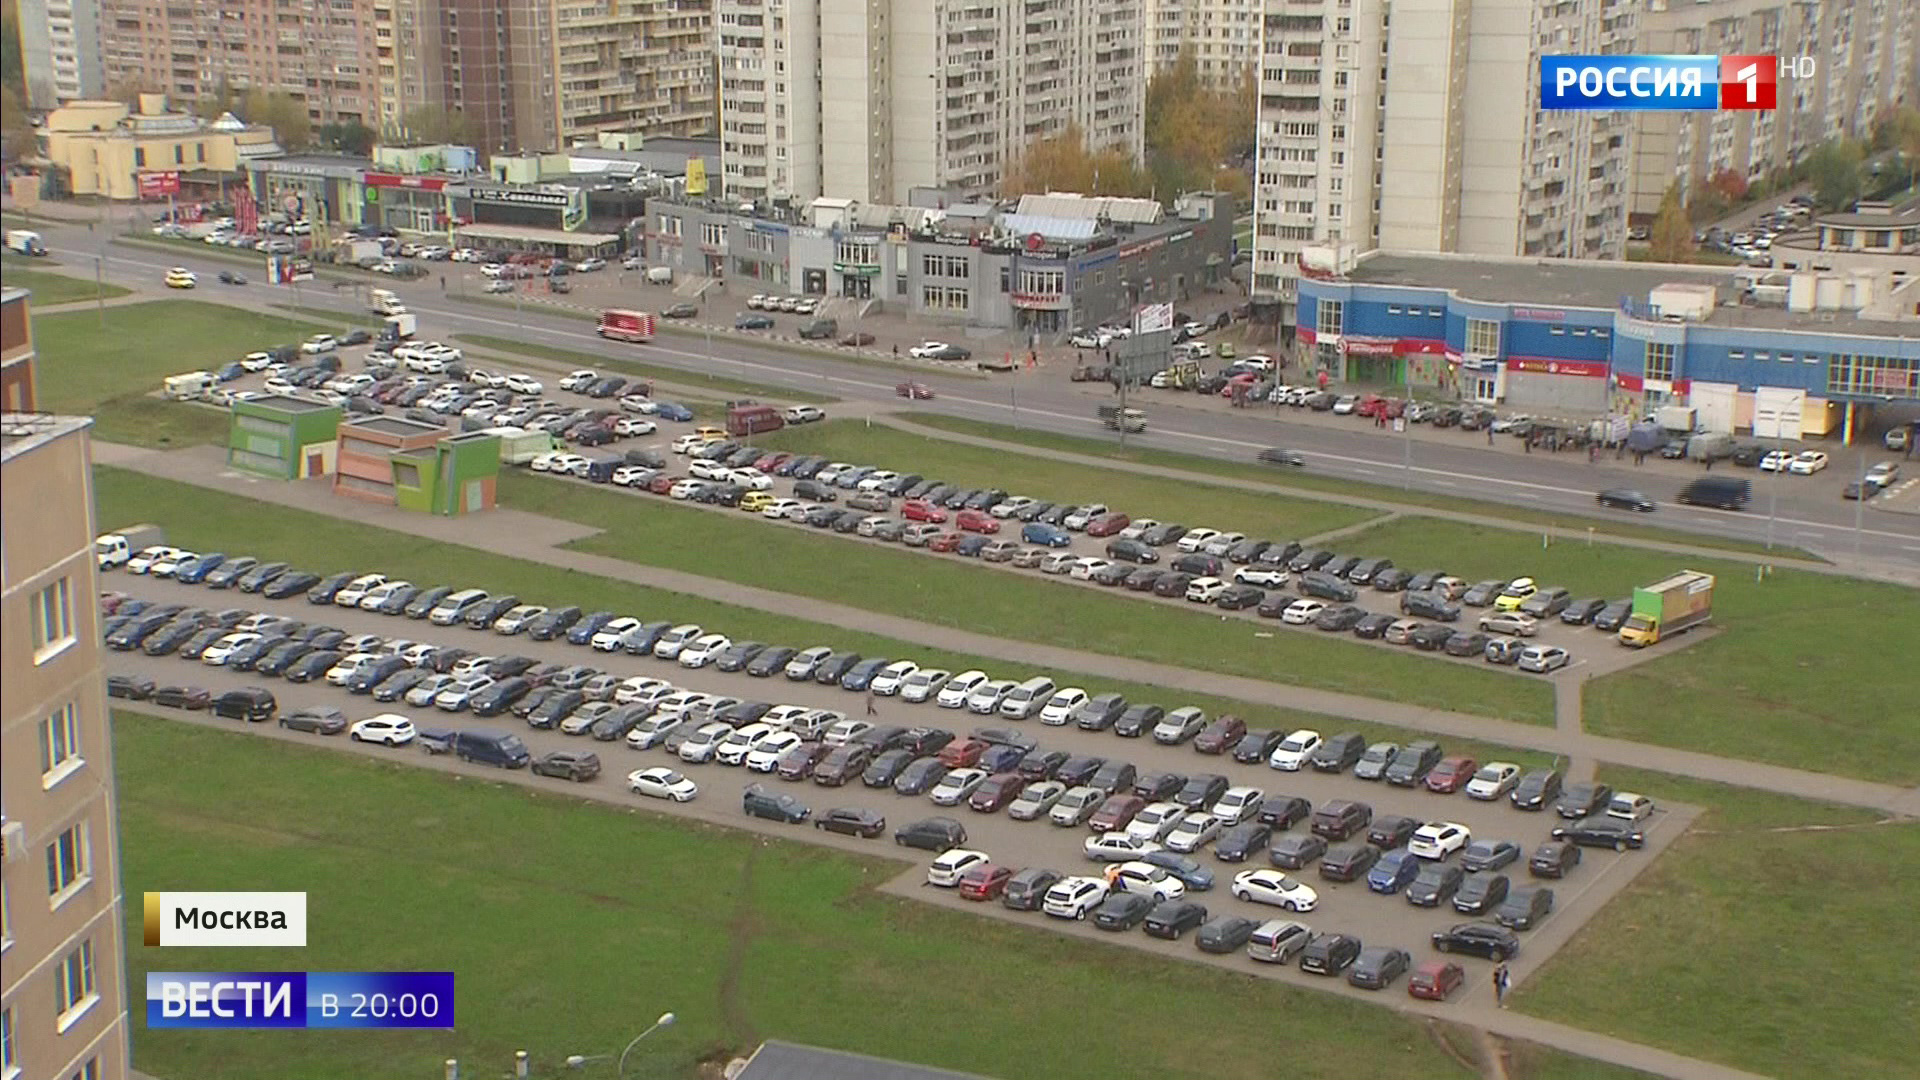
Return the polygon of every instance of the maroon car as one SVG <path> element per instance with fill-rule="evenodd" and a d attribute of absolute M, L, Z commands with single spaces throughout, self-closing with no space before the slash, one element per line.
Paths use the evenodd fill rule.
<path fill-rule="evenodd" d="M 1012 868 L 986 862 L 969 869 L 961 878 L 958 888 L 959 895 L 965 899 L 980 901 L 992 900 L 1002 895 L 1014 872 Z"/>
<path fill-rule="evenodd" d="M 1194 738 L 1192 745 L 1195 751 L 1206 754 L 1223 754 L 1234 747 L 1247 733 L 1247 723 L 1231 714 L 1220 716 Z"/>
<path fill-rule="evenodd" d="M 992 775 L 968 798 L 968 805 L 975 811 L 986 813 L 998 812 L 1020 795 L 1028 781 L 1016 772 L 1003 772 Z"/>
<path fill-rule="evenodd" d="M 1146 807 L 1147 799 L 1129 793 L 1112 795 L 1103 802 L 1088 821 L 1089 827 L 1097 833 L 1120 830 L 1124 830 L 1138 813 Z"/>
<path fill-rule="evenodd" d="M 1408 984 L 1408 992 L 1411 997 L 1424 1000 L 1443 1001 L 1465 981 L 1464 971 L 1460 965 L 1451 961 L 1424 961 L 1413 971 Z"/>
<path fill-rule="evenodd" d="M 776 767 L 777 774 L 784 779 L 797 781 L 809 778 L 821 760 L 833 749 L 822 742 L 804 742 L 789 750 L 781 758 Z"/>
<path fill-rule="evenodd" d="M 1086 536 L 1098 538 L 1116 535 L 1131 524 L 1131 519 L 1126 513 L 1110 512 L 1095 516 L 1088 523 L 1085 529 Z"/>
<path fill-rule="evenodd" d="M 862 773 L 873 757 L 871 746 L 863 743 L 849 743 L 832 749 L 829 753 L 814 766 L 812 778 L 814 782 L 823 786 L 841 786 Z"/>
<path fill-rule="evenodd" d="M 950 768 L 973 767 L 991 744 L 979 739 L 967 738 L 954 740 L 943 747 L 937 755 L 940 762 Z"/>
<path fill-rule="evenodd" d="M 1425 786 L 1430 792 L 1448 794 L 1458 791 L 1479 770 L 1475 759 L 1461 755 L 1444 757 L 1425 777 Z"/>

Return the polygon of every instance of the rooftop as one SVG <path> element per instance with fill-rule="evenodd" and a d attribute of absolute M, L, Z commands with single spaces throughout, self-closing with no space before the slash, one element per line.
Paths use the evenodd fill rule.
<path fill-rule="evenodd" d="M 0 464 L 10 462 L 18 457 L 67 435 L 84 430 L 92 425 L 92 418 L 66 416 L 44 413 L 9 413 L 0 416 Z"/>
<path fill-rule="evenodd" d="M 1862 203 L 1855 208 L 1854 212 L 1816 215 L 1814 221 L 1816 225 L 1845 227 L 1907 228 L 1920 226 L 1920 196 L 1899 205 Z"/>
<path fill-rule="evenodd" d="M 403 417 L 373 416 L 352 421 L 342 426 L 343 433 L 347 428 L 376 432 L 402 438 L 430 435 L 445 435 L 446 428 L 408 419 Z"/>
<path fill-rule="evenodd" d="M 770 1040 L 760 1045 L 734 1080 L 987 1080 L 981 1076 L 861 1055 Z"/>
<path fill-rule="evenodd" d="M 243 400 L 245 405 L 292 413 L 307 413 L 328 410 L 338 411 L 339 407 L 317 399 L 285 394 L 270 394 Z"/>

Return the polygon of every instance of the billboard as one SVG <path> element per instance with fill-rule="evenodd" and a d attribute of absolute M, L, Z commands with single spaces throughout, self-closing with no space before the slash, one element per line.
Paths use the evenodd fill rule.
<path fill-rule="evenodd" d="M 139 198 L 144 199 L 176 196 L 180 190 L 180 173 L 176 171 L 139 172 L 136 178 Z"/>
<path fill-rule="evenodd" d="M 1174 306 L 1170 303 L 1149 305 L 1140 309 L 1135 320 L 1135 332 L 1144 335 L 1173 329 Z"/>

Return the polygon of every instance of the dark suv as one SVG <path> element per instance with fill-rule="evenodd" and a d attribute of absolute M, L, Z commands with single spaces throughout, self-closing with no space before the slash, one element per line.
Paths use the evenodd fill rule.
<path fill-rule="evenodd" d="M 1442 749 L 1438 744 L 1429 740 L 1420 740 L 1408 744 L 1401 749 L 1387 769 L 1385 775 L 1387 782 L 1396 786 L 1411 787 L 1419 785 L 1444 756 Z"/>
<path fill-rule="evenodd" d="M 934 817 L 912 823 L 901 828 L 895 834 L 896 843 L 903 846 L 938 852 L 944 852 L 965 843 L 967 839 L 966 831 L 960 823 L 950 818 Z"/>
<path fill-rule="evenodd" d="M 1326 801 L 1314 814 L 1311 823 L 1311 832 L 1331 841 L 1343 841 L 1367 827 L 1372 819 L 1372 809 L 1368 804 L 1344 799 Z"/>
<path fill-rule="evenodd" d="M 770 792 L 758 783 L 747 786 L 743 795 L 743 809 L 746 815 L 795 824 L 804 823 L 810 816 L 810 809 L 791 795 Z"/>
<path fill-rule="evenodd" d="M 1444 931 L 1434 933 L 1431 938 L 1435 948 L 1442 953 L 1458 952 L 1503 962 L 1517 955 L 1520 950 L 1519 939 L 1509 930 L 1491 923 L 1477 922 L 1457 924 Z"/>

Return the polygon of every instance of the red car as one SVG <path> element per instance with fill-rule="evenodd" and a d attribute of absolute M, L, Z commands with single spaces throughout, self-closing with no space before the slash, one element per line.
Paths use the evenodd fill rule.
<path fill-rule="evenodd" d="M 1248 731 L 1246 723 L 1238 717 L 1228 714 L 1220 717 L 1195 737 L 1192 744 L 1196 752 L 1207 754 L 1223 754 L 1237 745 Z"/>
<path fill-rule="evenodd" d="M 957 516 L 955 523 L 959 529 L 971 532 L 992 534 L 1000 531 L 1001 522 L 983 510 L 963 510 Z"/>
<path fill-rule="evenodd" d="M 1089 819 L 1089 827 L 1096 833 L 1126 829 L 1135 816 L 1147 806 L 1146 800 L 1140 796 L 1129 794 L 1117 794 L 1107 798 Z"/>
<path fill-rule="evenodd" d="M 1084 532 L 1091 537 L 1107 537 L 1117 534 L 1131 524 L 1130 517 L 1123 513 L 1111 512 L 1095 516 L 1088 523 Z"/>
<path fill-rule="evenodd" d="M 654 478 L 648 485 L 647 490 L 652 493 L 662 495 L 667 495 L 673 486 L 686 478 L 675 475 L 662 475 Z"/>
<path fill-rule="evenodd" d="M 1013 874 L 1012 868 L 985 862 L 970 869 L 962 877 L 958 887 L 959 895 L 966 900 L 987 901 L 1000 897 Z"/>
<path fill-rule="evenodd" d="M 816 766 L 834 749 L 822 742 L 802 742 L 785 753 L 777 764 L 777 774 L 784 779 L 798 781 L 811 777 Z"/>
<path fill-rule="evenodd" d="M 964 536 L 960 531 L 947 531 L 933 538 L 927 546 L 930 551 L 941 553 L 951 553 L 957 548 Z"/>
<path fill-rule="evenodd" d="M 948 514 L 945 509 L 923 500 L 907 500 L 902 506 L 901 513 L 905 520 L 914 522 L 945 523 L 948 519 Z"/>
<path fill-rule="evenodd" d="M 932 390 L 924 384 L 913 382 L 903 382 L 896 385 L 895 392 L 899 396 L 915 400 L 928 400 L 934 397 Z"/>
<path fill-rule="evenodd" d="M 1354 415 L 1362 417 L 1372 417 L 1384 411 L 1386 399 L 1378 394 L 1367 393 L 1361 397 L 1354 410 Z"/>
<path fill-rule="evenodd" d="M 1413 998 L 1435 1001 L 1444 1001 L 1456 989 L 1463 984 L 1465 976 L 1462 967 L 1458 964 L 1446 961 L 1426 961 L 1416 967 L 1408 982 L 1408 993 Z"/>
<path fill-rule="evenodd" d="M 986 813 L 996 812 L 1022 794 L 1027 782 L 1025 778 L 1014 772 L 1003 772 L 991 776 L 968 798 L 968 805 L 975 811 Z"/>
<path fill-rule="evenodd" d="M 973 767 L 991 744 L 979 739 L 968 738 L 952 741 L 942 748 L 938 754 L 938 761 L 950 768 Z"/>
<path fill-rule="evenodd" d="M 1448 794 L 1458 791 L 1478 770 L 1477 762 L 1469 757 L 1456 755 L 1443 758 L 1426 776 L 1425 785 L 1430 792 Z"/>
<path fill-rule="evenodd" d="M 794 454 L 787 452 L 774 452 L 763 456 L 754 462 L 754 467 L 760 471 L 771 474 L 774 469 L 779 465 L 792 458 Z"/>

